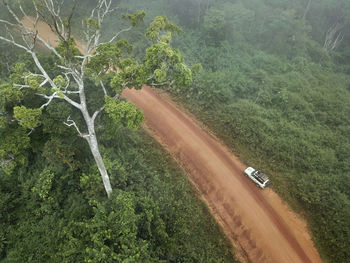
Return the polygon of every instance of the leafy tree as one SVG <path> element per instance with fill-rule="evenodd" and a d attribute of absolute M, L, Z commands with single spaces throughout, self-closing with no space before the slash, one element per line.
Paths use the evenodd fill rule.
<path fill-rule="evenodd" d="M 101 112 L 105 111 L 116 124 L 121 124 L 135 130 L 143 120 L 142 113 L 132 104 L 120 98 L 120 94 L 127 87 L 140 89 L 144 84 L 158 87 L 181 86 L 189 85 L 192 79 L 192 71 L 184 64 L 183 59 L 179 51 L 172 48 L 170 44 L 173 33 L 181 32 L 179 28 L 164 17 L 156 17 L 147 30 L 146 35 L 153 43 L 146 51 L 144 59 L 138 60 L 131 55 L 132 47 L 126 40 L 120 39 L 120 34 L 130 30 L 142 22 L 145 15 L 144 10 L 122 16 L 131 25 L 114 34 L 106 43 L 101 41 L 103 21 L 107 15 L 114 11 L 111 0 L 99 0 L 91 15 L 83 21 L 86 44 L 79 49 L 72 35 L 71 22 L 77 4 L 75 0 L 71 13 L 65 19 L 61 14 L 61 6 L 63 2 L 42 0 L 33 2 L 35 17 L 28 17 L 23 9 L 22 14 L 17 15 L 10 3 L 4 0 L 3 4 L 11 15 L 13 20 L 0 20 L 2 24 L 13 28 L 19 27 L 21 33 L 22 41 L 16 40 L 9 29 L 6 35 L 1 35 L 0 39 L 25 51 L 30 55 L 34 68 L 30 70 L 23 63 L 16 65 L 10 83 L 3 87 L 3 91 L 13 102 L 15 107 L 10 112 L 23 128 L 31 131 L 41 124 L 42 112 L 55 100 L 62 100 L 74 109 L 71 115 L 66 116 L 65 124 L 69 127 L 74 127 L 80 137 L 86 140 L 99 170 L 108 196 L 113 192 L 109 176 L 99 149 L 96 130 L 96 123 Z M 60 40 L 56 48 L 42 36 L 38 27 L 39 18 L 47 23 Z M 39 58 L 36 48 L 37 44 L 43 45 L 53 54 L 54 58 L 51 64 L 46 64 Z M 5 156 L 10 156 L 13 160 L 18 150 L 10 148 L 1 152 L 2 164 L 13 161 Z M 41 99 L 33 104 L 33 101 L 25 103 L 24 92 L 33 97 L 37 96 Z M 28 140 L 17 136 L 15 140 L 24 142 Z M 88 87 L 90 81 L 94 83 L 92 92 Z M 98 97 L 102 98 L 102 103 L 97 103 Z M 99 85 L 100 92 L 95 92 Z M 92 96 L 96 98 L 91 100 Z"/>
<path fill-rule="evenodd" d="M 0 262 L 116 262 L 128 259 L 133 262 L 236 262 L 232 257 L 229 246 L 215 221 L 209 215 L 208 209 L 197 197 L 186 177 L 175 165 L 156 142 L 142 131 L 132 132 L 121 126 L 116 130 L 109 121 L 110 127 L 103 126 L 106 131 L 100 135 L 101 145 L 108 145 L 108 148 L 101 147 L 101 152 L 116 188 L 107 200 L 104 196 L 103 186 L 99 181 L 100 175 L 95 164 L 89 161 L 89 151 L 77 155 L 76 159 L 84 163 L 79 169 L 73 170 L 58 157 L 54 166 L 43 153 L 48 146 L 33 142 L 33 151 L 30 156 L 31 161 L 14 170 L 11 177 L 0 171 Z M 42 138 L 32 138 L 38 141 L 45 140 L 61 145 L 58 150 L 70 143 L 70 137 L 60 137 L 61 142 L 56 140 L 54 132 Z M 87 159 L 83 160 L 77 156 L 82 155 Z M 53 159 L 55 153 L 49 152 Z"/>

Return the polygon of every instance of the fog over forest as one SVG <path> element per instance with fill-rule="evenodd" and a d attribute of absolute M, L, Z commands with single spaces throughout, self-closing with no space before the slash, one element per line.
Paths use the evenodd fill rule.
<path fill-rule="evenodd" d="M 132 103 L 122 98 L 122 91 L 130 86 L 140 90 L 143 84 L 164 90 L 194 116 L 245 163 L 263 170 L 271 180 L 271 188 L 306 221 L 316 247 L 324 262 L 349 262 L 350 256 L 350 2 L 345 0 L 113 0 L 110 5 L 117 9 L 105 14 L 109 0 L 92 0 L 62 1 L 60 22 L 47 30 L 63 32 L 51 49 L 41 40 L 41 36 L 17 25 L 27 15 L 49 23 L 56 16 L 46 10 L 60 1 L 37 0 L 35 9 L 31 0 L 0 2 L 0 262 L 239 262 L 234 249 L 183 171 L 141 125 L 145 117 Z M 7 7 L 18 16 L 13 16 Z"/>

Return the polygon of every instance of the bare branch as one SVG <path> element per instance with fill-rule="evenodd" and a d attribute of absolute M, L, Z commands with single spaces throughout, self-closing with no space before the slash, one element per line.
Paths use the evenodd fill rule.
<path fill-rule="evenodd" d="M 14 161 L 15 157 L 13 154 L 9 154 L 8 157 L 8 159 L 4 160 L 0 159 L 0 166 L 2 167 L 6 167 L 6 165 L 7 165 L 13 161 Z"/>
<path fill-rule="evenodd" d="M 95 120 L 99 113 L 103 111 L 105 107 L 106 106 L 102 106 L 99 110 L 95 111 L 91 119 L 92 119 L 93 124 Z"/>
<path fill-rule="evenodd" d="M 81 92 L 79 91 L 66 91 L 63 93 L 68 94 L 78 94 Z"/>
<path fill-rule="evenodd" d="M 79 55 L 73 57 L 80 59 L 91 58 L 92 58 L 98 55 L 99 54 L 95 53 L 92 55 L 86 55 L 81 56 Z"/>
<path fill-rule="evenodd" d="M 107 94 L 108 96 L 107 91 L 104 85 L 102 80 L 100 80 L 100 84 L 104 92 L 104 95 L 107 96 Z"/>
<path fill-rule="evenodd" d="M 43 87 L 48 81 L 48 79 L 45 79 L 39 86 L 39 87 Z"/>
<path fill-rule="evenodd" d="M 30 77 L 40 77 L 45 78 L 45 76 L 41 74 L 31 73 L 29 74 L 25 76 L 24 75 L 24 79 L 26 79 Z"/>
<path fill-rule="evenodd" d="M 104 110 L 105 106 L 102 106 L 99 110 L 95 111 L 92 117 L 92 121 L 94 122 L 99 113 Z M 107 91 L 104 85 L 102 80 L 100 80 L 100 84 L 104 92 L 105 97 L 106 96 L 108 95 L 107 92 Z M 117 95 L 113 98 L 116 99 L 119 97 L 119 94 L 115 94 Z"/>
<path fill-rule="evenodd" d="M 30 52 L 30 49 L 14 41 L 13 38 L 14 37 L 11 37 L 12 39 L 9 39 L 2 36 L 0 36 L 0 40 L 2 40 L 9 43 L 14 45 L 15 46 L 20 48 L 23 49 L 28 52 L 29 50 Z"/>
<path fill-rule="evenodd" d="M 47 79 L 47 80 L 50 84 L 52 88 L 56 88 L 57 90 L 57 87 L 53 81 L 49 76 L 48 74 L 41 64 L 35 52 L 31 51 L 29 53 L 31 54 L 36 66 L 37 66 L 39 70 L 42 74 L 45 79 Z"/>
<path fill-rule="evenodd" d="M 121 33 L 129 31 L 132 29 L 132 26 L 129 27 L 124 29 L 115 34 L 108 42 L 113 42 Z"/>
<path fill-rule="evenodd" d="M 84 33 L 86 40 L 87 45 L 86 46 L 86 54 L 89 54 L 94 50 L 101 44 L 100 41 L 101 33 L 99 28 L 101 28 L 103 22 L 106 15 L 118 9 L 118 7 L 114 8 L 111 8 L 112 2 L 112 0 L 101 0 L 95 8 L 91 11 L 90 18 L 98 20 L 97 21 L 98 28 L 93 30 L 90 29 L 89 25 L 86 25 L 86 30 Z M 117 34 L 117 35 L 113 37 L 111 41 L 112 41 L 120 34 Z M 126 29 L 122 32 L 127 31 Z"/>
<path fill-rule="evenodd" d="M 69 115 L 67 119 L 67 120 L 63 123 L 69 127 L 73 126 L 76 130 L 78 133 L 80 137 L 86 138 L 88 135 L 81 133 L 77 125 L 74 120 L 73 121 Z"/>
<path fill-rule="evenodd" d="M 11 15 L 17 22 L 19 25 L 22 24 L 20 19 L 19 18 L 10 7 L 8 3 L 5 1 L 3 1 L 4 4 L 7 9 Z"/>
<path fill-rule="evenodd" d="M 68 67 L 66 67 L 62 65 L 57 65 L 57 67 L 68 71 L 72 71 L 72 69 Z"/>
<path fill-rule="evenodd" d="M 35 128 L 32 128 L 27 134 L 27 136 L 29 136 L 34 132 Z"/>
<path fill-rule="evenodd" d="M 66 95 L 62 98 L 65 100 L 70 104 L 80 110 L 82 110 L 82 105 L 74 101 L 67 96 Z"/>
<path fill-rule="evenodd" d="M 27 85 L 23 84 L 25 85 L 19 84 L 13 84 L 13 86 L 18 87 L 19 87 L 19 90 L 21 90 L 25 88 L 31 88 L 31 86 Z"/>
<path fill-rule="evenodd" d="M 64 73 L 67 83 L 65 87 L 63 88 L 65 93 L 66 91 L 67 93 L 67 90 L 70 85 L 70 78 L 67 76 L 71 73 Z"/>
<path fill-rule="evenodd" d="M 175 81 L 164 81 L 166 82 L 159 83 L 155 83 L 153 82 L 148 85 L 153 86 L 155 86 L 153 87 L 167 85 L 172 86 L 174 82 Z"/>
<path fill-rule="evenodd" d="M 72 18 L 75 12 L 75 11 L 77 4 L 77 0 L 72 1 L 74 2 L 74 4 L 71 12 L 68 18 L 68 23 L 66 24 L 70 25 L 71 23 Z M 69 26 L 68 37 L 69 39 L 71 36 L 71 29 Z"/>
<path fill-rule="evenodd" d="M 329 29 L 327 30 L 325 38 L 324 46 L 323 46 L 325 50 L 334 50 L 340 43 L 343 39 L 343 34 L 340 30 L 342 29 L 344 25 L 338 22 L 334 23 L 336 24 L 331 25 Z"/>
<path fill-rule="evenodd" d="M 35 94 L 39 96 L 40 96 L 48 100 L 47 102 L 43 104 L 40 108 L 43 108 L 49 105 L 54 98 L 58 99 L 62 99 L 66 101 L 71 105 L 75 107 L 80 110 L 82 109 L 82 105 L 74 101 L 67 96 L 65 95 L 61 96 L 57 95 L 59 92 L 60 91 L 55 91 L 53 94 L 49 95 L 42 94 L 38 93 Z"/>
<path fill-rule="evenodd" d="M 51 102 L 55 97 L 58 92 L 57 91 L 55 92 L 51 95 L 49 96 L 40 94 L 36 94 L 42 96 L 49 101 L 47 101 L 47 102 L 42 105 L 41 105 L 40 109 L 42 109 L 49 105 Z"/>
<path fill-rule="evenodd" d="M 52 45 L 48 42 L 47 42 L 42 38 L 41 37 L 39 34 L 37 37 L 45 46 L 47 48 L 55 54 L 58 58 L 62 59 L 62 57 Z"/>
<path fill-rule="evenodd" d="M 36 13 L 36 17 L 30 17 L 26 14 L 24 9 L 20 6 L 20 16 L 16 15 L 11 8 L 7 0 L 3 0 L 8 11 L 16 22 L 7 21 L 0 18 L 0 23 L 10 27 L 18 28 L 23 41 L 17 42 L 12 35 L 10 29 L 7 30 L 8 35 L 0 36 L 0 39 L 24 50 L 30 54 L 40 74 L 29 74 L 25 78 L 32 76 L 37 77 L 40 87 L 44 87 L 53 91 L 48 91 L 36 95 L 41 97 L 45 100 L 40 109 L 47 107 L 55 98 L 60 99 L 65 101 L 80 111 L 84 119 L 87 131 L 84 135 L 80 130 L 76 122 L 69 116 L 64 124 L 69 127 L 73 126 L 81 137 L 86 139 L 89 145 L 99 170 L 108 196 L 110 196 L 112 189 L 107 171 L 100 153 L 94 123 L 99 113 L 103 111 L 104 106 L 97 110 L 90 117 L 85 91 L 85 67 L 91 57 L 97 55 L 95 52 L 100 43 L 101 35 L 100 29 L 106 15 L 113 11 L 112 6 L 113 0 L 98 0 L 97 6 L 92 11 L 90 17 L 97 21 L 97 27 L 90 26 L 86 22 L 85 27 L 86 44 L 84 47 L 85 51 L 85 55 L 74 56 L 69 40 L 71 36 L 71 29 L 70 24 L 78 1 L 74 0 L 74 6 L 67 20 L 62 20 L 61 13 L 64 1 L 62 0 L 49 0 L 41 1 L 44 6 L 40 6 L 33 0 Z M 35 52 L 34 47 L 37 42 L 41 43 L 59 58 L 64 58 L 56 50 L 47 38 L 38 34 L 38 29 L 41 25 L 40 18 L 44 21 L 63 43 L 68 54 L 62 65 L 56 65 L 57 68 L 61 69 L 61 74 L 64 74 L 66 80 L 62 87 L 58 85 L 54 81 L 54 76 L 50 76 L 47 68 L 44 68 Z M 112 38 L 112 42 L 123 32 L 131 29 L 122 30 Z M 100 82 L 105 96 L 107 91 L 102 82 Z M 19 83 L 18 87 L 23 88 L 29 88 L 31 85 L 20 85 Z M 70 93 L 79 95 L 69 97 Z M 21 20 L 22 14 L 26 20 Z M 77 85 L 70 85 L 72 81 Z M 0 159 L 0 164 L 4 163 Z M 115 98 L 119 97 L 118 93 Z"/>
<path fill-rule="evenodd" d="M 34 20 L 29 16 L 26 14 L 21 5 L 20 4 L 20 9 L 22 13 L 26 20 L 30 22 L 32 24 L 32 28 L 27 27 L 19 18 L 13 11 L 8 4 L 5 4 L 6 7 L 11 15 L 17 22 L 17 24 L 14 24 L 6 20 L 0 20 L 0 22 L 14 27 L 18 26 L 21 29 L 22 33 L 22 37 L 24 41 L 29 49 L 33 50 L 33 44 L 35 44 L 35 40 L 37 39 L 47 48 L 52 51 L 55 55 L 61 59 L 62 58 L 57 52 L 53 46 L 47 42 L 39 35 L 38 36 L 37 25 L 39 18 L 38 11 L 36 5 L 34 5 L 36 9 L 37 13 L 37 14 Z M 22 48 L 23 50 L 23 45 L 20 44 L 13 41 L 12 44 L 16 44 L 16 46 Z M 32 38 L 32 43 L 28 43 L 28 36 Z M 6 41 L 3 37 L 2 39 Z M 8 32 L 9 34 L 9 30 L 7 30 Z M 13 40 L 12 36 L 11 39 Z"/>
<path fill-rule="evenodd" d="M 2 23 L 12 26 L 16 26 L 16 25 L 8 21 L 0 19 L 0 23 Z"/>

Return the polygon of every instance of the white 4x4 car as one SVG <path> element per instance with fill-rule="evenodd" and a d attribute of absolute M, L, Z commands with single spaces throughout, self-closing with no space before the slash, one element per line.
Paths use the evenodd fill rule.
<path fill-rule="evenodd" d="M 244 174 L 250 178 L 250 179 L 256 183 L 256 185 L 263 189 L 264 188 L 270 184 L 270 181 L 268 177 L 263 173 L 258 170 L 255 169 L 251 167 L 249 167 L 245 169 Z"/>

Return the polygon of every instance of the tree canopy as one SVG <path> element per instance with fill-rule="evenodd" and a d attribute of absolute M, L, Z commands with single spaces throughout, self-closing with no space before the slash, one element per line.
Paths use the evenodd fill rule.
<path fill-rule="evenodd" d="M 115 41 L 109 42 L 104 40 L 88 52 L 82 52 L 73 35 L 67 36 L 60 31 L 62 38 L 57 46 L 31 48 L 33 43 L 46 42 L 30 30 L 34 27 L 25 28 L 28 39 L 21 39 L 20 31 L 11 31 L 11 25 L 7 24 L 8 32 L 3 37 L 0 47 L 2 69 L 0 83 L 0 227 L 0 262 L 194 262 L 198 261 L 215 262 L 236 262 L 231 253 L 231 248 L 215 221 L 209 215 L 208 208 L 196 197 L 196 193 L 185 176 L 175 165 L 167 154 L 151 138 L 138 128 L 143 119 L 142 113 L 129 102 L 119 97 L 125 87 L 141 88 L 144 83 L 161 89 L 188 85 L 198 68 L 188 69 L 179 51 L 171 47 L 171 38 L 180 29 L 164 17 L 157 17 L 147 33 L 153 40 L 139 41 L 148 45 L 143 49 L 144 56 L 136 56 L 129 41 L 123 40 L 116 32 L 111 36 Z M 93 130 L 99 137 L 99 151 L 114 190 L 106 199 L 98 163 L 91 153 L 91 145 L 81 138 L 89 134 L 86 117 L 95 117 Z M 81 10 L 92 6 L 92 1 L 87 1 L 86 6 L 76 6 L 76 12 L 83 19 L 88 35 L 96 37 L 103 28 L 95 18 L 87 18 Z M 142 24 L 137 28 L 146 13 L 142 11 L 122 14 L 120 20 L 127 25 L 124 29 L 146 30 Z M 35 16 L 35 12 L 25 1 L 22 9 Z M 17 3 L 8 2 L 13 12 L 21 12 Z M 79 107 L 84 103 L 90 108 L 83 114 Z M 37 1 L 38 8 L 45 8 L 41 5 L 52 1 Z M 49 13 L 43 13 L 42 19 L 50 19 Z M 0 16 L 14 23 L 12 16 Z M 72 33 L 76 25 L 75 16 L 72 20 Z M 12 48 L 15 43 L 24 47 Z M 67 20 L 62 20 L 65 30 Z M 70 8 L 62 6 L 62 12 Z M 110 1 L 99 1 L 106 4 Z M 82 48 L 89 49 L 88 45 Z"/>
<path fill-rule="evenodd" d="M 78 111 L 60 98 L 54 99 L 41 112 L 37 111 L 46 100 L 35 95 L 40 90 L 41 78 L 22 78 L 29 70 L 38 73 L 30 56 L 21 54 L 11 45 L 1 42 L 0 125 L 0 164 L 13 178 L 2 173 L 0 179 L 1 199 L 0 260 L 25 261 L 29 256 L 42 255 L 38 261 L 87 261 L 122 253 L 110 244 L 124 246 L 123 259 L 175 262 L 180 261 L 231 262 L 222 256 L 228 252 L 220 250 L 222 240 L 211 243 L 200 229 L 212 229 L 211 225 L 200 225 L 202 214 L 187 207 L 191 202 L 182 193 L 186 187 L 177 181 L 165 186 L 173 177 L 173 168 L 167 171 L 159 160 L 162 154 L 139 137 L 140 133 L 122 127 L 136 128 L 143 116 L 125 100 L 113 98 L 122 91 L 127 80 L 138 89 L 143 83 L 168 89 L 168 83 L 179 87 L 170 91 L 207 125 L 248 164 L 261 169 L 270 176 L 273 188 L 307 219 L 316 245 L 326 262 L 348 262 L 350 247 L 350 194 L 349 190 L 350 158 L 349 88 L 350 56 L 350 1 L 340 0 L 233 0 L 156 0 L 150 1 L 134 0 L 130 1 L 116 1 L 123 16 L 107 16 L 101 26 L 93 19 L 86 18 L 87 11 L 94 7 L 97 1 L 84 1 L 84 5 L 78 5 L 71 21 L 73 35 L 85 40 L 79 22 L 84 19 L 85 29 L 95 32 L 101 30 L 101 42 L 99 55 L 91 58 L 85 68 L 87 100 L 90 104 L 89 114 L 106 106 L 98 115 L 96 132 L 101 138 L 101 151 L 113 185 L 118 188 L 108 201 L 103 198 L 99 174 L 85 141 L 78 137 L 75 130 L 61 124 L 71 117 L 83 133 L 84 121 Z M 65 76 L 58 67 L 63 61 L 48 53 L 37 56 L 54 80 L 61 90 L 65 85 Z M 55 51 L 67 62 L 65 47 L 69 47 L 76 58 L 70 60 L 74 65 L 81 55 L 73 47 L 73 39 L 67 39 L 67 43 Z M 122 222 L 122 217 L 130 217 L 130 222 L 120 230 L 117 225 L 98 223 L 101 218 L 108 222 Z M 201 63 L 204 69 L 196 75 L 198 67 L 188 68 L 184 61 L 190 64 Z M 1 18 L 14 23 L 10 15 L 0 8 Z M 131 26 L 133 30 L 125 31 L 109 44 L 110 37 Z M 74 2 L 68 1 L 61 9 L 68 14 Z M 16 2 L 8 1 L 16 12 L 21 12 Z M 117 216 L 111 206 L 117 206 L 123 213 Z M 128 113 L 132 121 L 123 120 L 122 112 Z M 130 253 L 130 248 L 143 254 L 145 258 Z M 192 84 L 184 89 L 180 87 L 192 78 Z M 179 29 L 169 19 L 182 27 L 182 35 L 177 35 Z M 24 1 L 24 11 L 31 7 L 29 1 Z M 122 69 L 117 73 L 109 70 L 111 66 Z M 13 84 L 26 85 L 32 87 L 21 89 Z M 111 234 L 119 231 L 122 240 Z M 138 9 L 144 9 L 149 16 L 144 16 Z M 106 97 L 100 80 L 107 91 Z M 197 251 L 208 251 L 205 255 Z M 185 226 L 186 221 L 194 224 Z M 27 14 L 34 15 L 34 9 Z M 146 30 L 151 25 L 151 32 Z"/>
<path fill-rule="evenodd" d="M 204 69 L 195 77 L 192 86 L 183 90 L 172 90 L 172 94 L 179 99 L 229 146 L 249 165 L 259 168 L 269 174 L 273 188 L 307 219 L 317 247 L 325 260 L 331 262 L 348 262 L 350 247 L 350 197 L 348 188 L 350 169 L 349 139 L 350 109 L 349 79 L 350 16 L 349 1 L 327 1 L 309 0 L 305 1 L 263 0 L 230 1 L 226 0 L 209 1 L 201 0 L 181 1 L 164 1 L 158 0 L 152 5 L 143 5 L 154 13 L 164 11 L 171 20 L 178 21 L 184 33 L 174 39 L 174 45 L 183 51 L 186 60 L 200 62 Z M 134 7 L 142 7 L 142 1 L 134 1 Z"/>
<path fill-rule="evenodd" d="M 23 131 L 30 130 L 29 135 L 40 125 L 42 112 L 56 99 L 65 101 L 73 111 L 66 117 L 65 125 L 74 128 L 80 137 L 86 140 L 100 172 L 104 186 L 108 196 L 112 193 L 112 186 L 100 151 L 95 127 L 100 115 L 103 111 L 110 116 L 116 125 L 121 124 L 131 129 L 137 129 L 143 119 L 142 111 L 136 109 L 132 103 L 124 101 L 120 96 L 125 87 L 139 89 L 144 85 L 148 85 L 156 87 L 185 87 L 191 83 L 193 72 L 184 63 L 181 53 L 171 46 L 172 35 L 182 30 L 163 16 L 158 16 L 150 24 L 145 35 L 151 42 L 150 46 L 145 50 L 145 56 L 141 58 L 134 57 L 132 53 L 132 45 L 125 39 L 120 38 L 121 33 L 128 31 L 142 23 L 146 13 L 142 11 L 120 15 L 130 25 L 117 32 L 106 42 L 101 41 L 104 18 L 116 9 L 111 0 L 100 0 L 92 10 L 91 15 L 83 20 L 84 44 L 78 45 L 72 34 L 72 20 L 78 2 L 74 0 L 72 8 L 66 18 L 60 11 L 64 2 L 54 1 L 33 1 L 32 11 L 35 15 L 29 16 L 21 5 L 13 6 L 5 0 L 3 4 L 13 19 L 0 21 L 5 27 L 5 32 L 0 38 L 7 43 L 23 50 L 31 56 L 30 64 L 22 62 L 15 65 L 7 85 L 3 85 L 3 91 L 8 97 L 5 102 L 8 106 L 9 115 L 13 114 L 14 118 Z M 15 149 L 6 146 L 1 153 L 1 164 L 9 173 L 15 166 Z M 44 21 L 58 38 L 59 42 L 57 46 L 44 37 L 40 27 L 40 21 Z M 39 57 L 39 53 L 36 48 L 39 43 L 52 53 L 50 62 L 44 63 Z M 20 41 L 14 37 L 16 26 L 19 30 Z M 26 102 L 23 98 L 29 94 L 32 98 Z M 96 98 L 92 101 L 90 93 Z M 95 91 L 100 85 L 100 92 Z M 80 112 L 80 116 L 76 115 L 75 111 Z M 35 101 L 34 96 L 40 97 Z"/>

